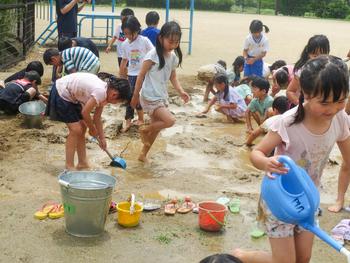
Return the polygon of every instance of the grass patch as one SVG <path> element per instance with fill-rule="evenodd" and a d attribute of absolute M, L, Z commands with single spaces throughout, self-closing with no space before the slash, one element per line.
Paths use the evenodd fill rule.
<path fill-rule="evenodd" d="M 169 233 L 160 233 L 159 235 L 155 236 L 155 240 L 156 240 L 162 244 L 166 245 L 170 244 L 173 240 L 175 238 L 179 236 L 176 233 L 172 232 Z"/>

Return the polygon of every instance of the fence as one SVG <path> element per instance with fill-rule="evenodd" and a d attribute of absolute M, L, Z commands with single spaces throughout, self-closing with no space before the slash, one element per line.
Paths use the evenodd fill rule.
<path fill-rule="evenodd" d="M 34 13 L 35 9 L 34 0 L 19 0 L 17 1 L 13 0 L 11 1 L 6 1 L 9 3 L 0 4 L 0 69 L 4 69 L 17 62 L 25 58 L 25 56 L 34 43 L 35 33 L 35 20 Z"/>

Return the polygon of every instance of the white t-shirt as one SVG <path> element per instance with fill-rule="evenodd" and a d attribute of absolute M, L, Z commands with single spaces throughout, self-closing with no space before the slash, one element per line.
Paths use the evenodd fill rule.
<path fill-rule="evenodd" d="M 267 37 L 266 38 L 265 34 L 261 33 L 261 37 L 260 41 L 256 42 L 253 38 L 252 34 L 249 34 L 246 38 L 244 44 L 244 50 L 247 50 L 248 55 L 252 57 L 255 57 L 259 55 L 263 52 L 267 52 L 269 49 L 269 43 Z"/>
<path fill-rule="evenodd" d="M 117 39 L 116 45 L 117 47 L 117 53 L 118 57 L 122 57 L 122 52 L 121 47 L 123 43 L 126 39 L 124 34 L 121 28 L 121 25 L 118 25 L 115 30 L 114 37 L 118 38 Z"/>
<path fill-rule="evenodd" d="M 94 97 L 98 105 L 105 102 L 107 95 L 107 83 L 98 78 L 96 75 L 89 73 L 81 72 L 77 72 L 65 76 L 57 80 L 56 81 L 56 86 L 59 96 L 63 99 L 70 102 L 78 104 L 79 103 L 85 105 L 90 98 Z"/>
<path fill-rule="evenodd" d="M 145 56 L 144 61 L 149 60 L 154 63 L 150 70 L 146 73 L 145 78 L 143 82 L 142 87 L 140 94 L 145 100 L 152 101 L 165 100 L 166 102 L 168 98 L 167 83 L 173 70 L 175 70 L 178 65 L 178 58 L 174 52 L 171 52 L 170 56 L 164 58 L 165 60 L 165 64 L 163 68 L 159 70 L 159 59 L 155 49 L 153 49 Z"/>
<path fill-rule="evenodd" d="M 138 36 L 134 41 L 130 43 L 130 42 L 131 41 L 127 40 L 122 44 L 122 58 L 128 60 L 128 75 L 131 76 L 137 76 L 141 68 L 145 56 L 148 52 L 154 48 L 154 47 L 150 40 L 146 37 L 139 35 Z"/>

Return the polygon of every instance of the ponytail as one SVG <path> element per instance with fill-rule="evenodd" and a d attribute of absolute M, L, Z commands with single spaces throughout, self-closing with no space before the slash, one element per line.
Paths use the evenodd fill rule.
<path fill-rule="evenodd" d="M 265 28 L 265 33 L 268 33 L 270 31 L 268 26 L 267 26 L 263 24 L 264 30 Z"/>
<path fill-rule="evenodd" d="M 299 102 L 297 112 L 295 113 L 293 122 L 289 125 L 297 124 L 303 121 L 305 116 L 305 111 L 303 106 L 304 98 L 303 92 L 302 91 L 299 97 Z"/>

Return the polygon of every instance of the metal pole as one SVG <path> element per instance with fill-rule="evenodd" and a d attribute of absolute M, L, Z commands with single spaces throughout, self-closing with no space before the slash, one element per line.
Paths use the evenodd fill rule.
<path fill-rule="evenodd" d="M 91 27 L 91 37 L 94 37 L 94 18 L 92 18 Z M 92 0 L 92 13 L 94 13 L 95 9 L 95 0 Z"/>
<path fill-rule="evenodd" d="M 194 8 L 194 4 L 195 0 L 191 0 L 190 7 L 190 22 L 189 35 L 189 39 L 188 54 L 190 55 L 192 51 L 192 40 L 193 26 L 193 22 Z"/>
<path fill-rule="evenodd" d="M 112 21 L 111 30 L 111 36 L 115 35 L 114 34 L 114 25 L 115 21 L 113 17 Z M 114 13 L 115 12 L 115 8 L 116 0 L 112 0 L 112 13 Z"/>
<path fill-rule="evenodd" d="M 50 8 L 49 13 L 50 23 L 54 22 L 53 21 L 53 0 L 50 0 Z"/>
<path fill-rule="evenodd" d="M 170 21 L 169 20 L 169 16 L 170 4 L 170 0 L 166 0 L 166 22 Z"/>

